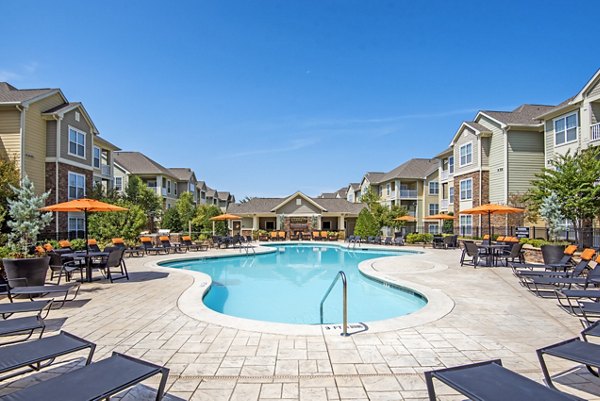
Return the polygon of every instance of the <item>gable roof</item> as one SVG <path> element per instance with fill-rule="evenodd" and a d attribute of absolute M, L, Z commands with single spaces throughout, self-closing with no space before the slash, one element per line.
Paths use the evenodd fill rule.
<path fill-rule="evenodd" d="M 539 126 L 540 122 L 535 119 L 540 115 L 554 108 L 555 106 L 547 105 L 524 104 L 511 111 L 499 111 L 483 110 L 478 113 L 488 116 L 506 126 Z"/>
<path fill-rule="evenodd" d="M 114 162 L 120 165 L 127 170 L 130 174 L 139 175 L 166 175 L 175 178 L 174 174 L 168 169 L 148 157 L 140 152 L 124 151 L 113 153 Z"/>
<path fill-rule="evenodd" d="M 317 198 L 335 198 L 337 197 L 337 193 L 331 193 L 323 192 L 325 193 L 321 193 Z"/>
<path fill-rule="evenodd" d="M 197 181 L 196 185 L 197 187 L 198 188 L 202 190 L 206 191 L 207 187 L 204 181 Z"/>
<path fill-rule="evenodd" d="M 309 197 L 303 193 L 299 191 L 297 191 L 297 192 L 284 199 L 283 200 L 280 204 L 276 205 L 271 211 L 274 211 L 278 209 L 284 205 L 288 203 L 294 199 L 299 196 L 306 200 L 314 206 L 324 211 L 328 210 L 321 205 L 315 200 Z M 320 198 L 319 201 L 321 200 Z"/>
<path fill-rule="evenodd" d="M 446 149 L 439 153 L 435 156 L 434 157 L 435 159 L 439 159 L 444 157 L 445 156 L 453 153 L 453 148 L 451 147 L 446 148 Z"/>
<path fill-rule="evenodd" d="M 414 158 L 405 162 L 389 172 L 382 176 L 379 182 L 383 182 L 398 178 L 421 179 L 429 175 L 432 170 L 438 169 L 439 163 L 436 159 Z"/>
<path fill-rule="evenodd" d="M 228 209 L 228 212 L 234 214 L 254 214 L 258 213 L 265 214 L 270 214 L 280 206 L 285 198 L 253 198 L 243 203 L 239 203 L 231 204 Z M 316 199 L 306 197 L 314 202 L 318 202 L 318 204 L 329 212 L 338 213 L 343 213 L 357 215 L 366 205 L 362 203 L 353 203 L 349 202 L 345 199 L 333 198 L 320 198 Z"/>
<path fill-rule="evenodd" d="M 600 69 L 598 69 L 591 78 L 577 94 L 567 99 L 558 105 L 536 116 L 537 119 L 542 120 L 560 114 L 564 110 L 565 112 L 572 108 L 575 108 L 581 102 L 586 95 L 590 88 L 596 84 L 600 83 Z"/>
<path fill-rule="evenodd" d="M 219 191 L 218 194 L 218 199 L 222 201 L 226 201 L 229 200 L 230 196 L 230 192 L 224 191 Z"/>
<path fill-rule="evenodd" d="M 89 114 L 81 102 L 68 102 L 57 106 L 40 113 L 44 116 L 57 116 L 61 117 L 72 110 L 79 109 L 84 117 L 88 122 L 92 128 L 94 134 L 100 134 Z"/>
<path fill-rule="evenodd" d="M 18 89 L 6 82 L 0 82 L 0 104 L 20 104 L 33 101 L 34 100 L 48 96 L 54 93 L 60 93 L 64 99 L 64 96 L 59 89 L 53 88 L 27 89 Z"/>
<path fill-rule="evenodd" d="M 356 191 L 360 189 L 360 183 L 350 183 L 348 187 L 351 190 Z"/>
<path fill-rule="evenodd" d="M 194 171 L 189 168 L 169 168 L 169 169 L 178 181 L 189 181 L 194 175 Z"/>
<path fill-rule="evenodd" d="M 342 198 L 345 198 L 347 194 L 348 190 L 348 188 L 347 187 L 343 187 L 336 191 L 336 195 Z"/>
<path fill-rule="evenodd" d="M 218 196 L 218 192 L 214 189 L 211 188 L 207 186 L 206 189 L 206 197 L 216 198 L 214 197 Z"/>

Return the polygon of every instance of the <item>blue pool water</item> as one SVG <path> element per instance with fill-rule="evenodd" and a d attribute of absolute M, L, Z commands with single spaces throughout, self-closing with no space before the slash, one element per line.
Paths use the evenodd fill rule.
<path fill-rule="evenodd" d="M 347 276 L 348 288 L 348 322 L 361 322 L 381 320 L 408 314 L 421 308 L 428 302 L 419 295 L 380 283 L 368 278 L 360 273 L 357 266 L 362 261 L 383 256 L 400 255 L 407 253 L 375 250 L 348 250 L 338 246 L 280 245 L 277 252 L 252 256 L 199 259 L 164 263 L 163 266 L 199 271 L 210 275 L 213 281 L 212 286 L 204 298 L 205 305 L 218 312 L 238 317 L 265 321 L 300 324 L 320 324 L 319 306 L 322 298 L 338 271 L 343 270 Z M 342 286 L 340 280 L 324 304 L 324 323 L 340 323 L 342 319 Z"/>

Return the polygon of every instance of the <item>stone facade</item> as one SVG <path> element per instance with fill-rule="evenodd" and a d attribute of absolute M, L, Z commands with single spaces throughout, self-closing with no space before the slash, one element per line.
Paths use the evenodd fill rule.
<path fill-rule="evenodd" d="M 58 185 L 56 182 L 56 165 L 53 161 L 46 164 L 46 181 L 45 191 L 50 191 L 51 193 L 46 202 L 49 205 L 68 201 L 68 173 L 71 172 L 86 176 L 85 177 L 86 194 L 93 188 L 93 171 L 61 163 L 58 163 Z M 45 231 L 49 232 L 53 232 L 57 231 L 62 234 L 68 231 L 68 213 L 57 213 L 58 217 L 58 229 L 54 219 Z M 58 193 L 58 201 L 55 195 Z"/>

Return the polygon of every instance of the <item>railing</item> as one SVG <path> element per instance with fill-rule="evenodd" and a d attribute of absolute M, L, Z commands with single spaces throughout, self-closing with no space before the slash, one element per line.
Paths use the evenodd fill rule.
<path fill-rule="evenodd" d="M 440 177 L 441 180 L 447 180 L 449 178 L 449 174 L 448 170 L 442 170 Z"/>
<path fill-rule="evenodd" d="M 348 336 L 347 327 L 347 282 L 345 273 L 343 271 L 339 271 L 329 287 L 321 301 L 320 306 L 320 321 L 323 325 L 323 306 L 325 301 L 329 295 L 335 285 L 341 276 L 343 288 L 343 332 L 340 334 L 343 336 Z"/>
<path fill-rule="evenodd" d="M 447 199 L 442 199 L 440 202 L 440 210 L 447 210 L 449 205 L 449 200 Z"/>
<path fill-rule="evenodd" d="M 416 198 L 417 196 L 417 190 L 405 190 L 401 189 L 399 192 L 400 198 Z"/>
<path fill-rule="evenodd" d="M 591 140 L 600 140 L 600 123 L 595 123 L 597 124 L 591 125 Z"/>
<path fill-rule="evenodd" d="M 101 165 L 101 174 L 105 176 L 110 176 L 111 174 L 111 169 L 109 165 Z"/>

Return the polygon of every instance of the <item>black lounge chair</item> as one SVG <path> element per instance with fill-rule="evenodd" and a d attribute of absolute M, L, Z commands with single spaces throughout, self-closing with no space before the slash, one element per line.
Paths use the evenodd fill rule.
<path fill-rule="evenodd" d="M 189 250 L 194 251 L 206 251 L 208 250 L 208 246 L 203 244 L 194 243 L 191 238 L 190 236 L 183 236 L 182 238 L 182 242 L 185 247 Z"/>
<path fill-rule="evenodd" d="M 162 375 L 155 401 L 160 401 L 163 397 L 169 369 L 135 358 L 114 352 L 110 357 L 69 372 L 0 397 L 4 401 L 26 401 L 34 400 L 57 401 L 94 400 L 106 399 L 157 374 Z"/>
<path fill-rule="evenodd" d="M 154 253 L 156 255 L 163 253 L 168 254 L 169 250 L 164 248 L 165 247 L 156 247 L 154 246 L 150 237 L 141 237 L 140 240 L 142 248 L 146 254 L 146 255 L 150 255 L 150 253 Z"/>
<path fill-rule="evenodd" d="M 554 291 L 557 287 L 562 288 L 571 288 L 574 286 L 579 286 L 587 290 L 588 285 L 599 278 L 600 278 L 600 264 L 598 264 L 584 277 L 526 277 L 523 281 L 524 285 L 530 290 L 536 293 L 537 296 L 543 297 L 545 291 L 547 294 L 549 287 L 554 294 Z"/>
<path fill-rule="evenodd" d="M 19 369 L 19 371 L 1 377 L 0 380 L 4 380 L 33 370 L 37 371 L 52 364 L 57 357 L 86 349 L 90 350 L 86 361 L 86 365 L 90 364 L 96 345 L 93 343 L 77 337 L 61 330 L 60 334 L 53 336 L 0 348 L 0 374 L 4 374 Z M 29 368 L 24 370 L 21 368 Z"/>
<path fill-rule="evenodd" d="M 567 340 L 536 350 L 538 357 L 546 382 L 550 387 L 555 388 L 550 374 L 543 356 L 548 355 L 568 360 L 579 363 L 584 364 L 590 373 L 597 377 L 599 376 L 597 369 L 600 368 L 600 345 L 583 341 L 577 338 Z"/>
<path fill-rule="evenodd" d="M 443 244 L 446 249 L 454 249 L 458 248 L 458 235 L 448 235 L 443 238 Z"/>
<path fill-rule="evenodd" d="M 543 270 L 523 269 L 519 269 L 518 264 L 510 263 L 509 262 L 509 266 L 513 269 L 513 274 L 518 277 L 521 281 L 527 277 L 577 277 L 581 275 L 589 265 L 589 260 L 582 259 L 576 264 L 572 270 L 558 271 L 555 269 Z"/>
<path fill-rule="evenodd" d="M 401 236 L 394 238 L 393 243 L 394 245 L 401 246 L 405 245 L 404 240 L 405 239 Z"/>
<path fill-rule="evenodd" d="M 600 337 L 600 321 L 596 321 L 596 322 L 592 324 L 586 328 L 581 332 L 581 335 L 584 341 L 587 341 L 587 337 L 589 336 L 596 337 Z"/>
<path fill-rule="evenodd" d="M 4 303 L 0 304 L 0 315 L 2 319 L 6 319 L 15 314 L 20 313 L 37 312 L 41 316 L 43 310 L 47 311 L 46 315 L 42 317 L 45 318 L 49 312 L 51 305 L 48 305 L 53 302 L 52 298 L 47 300 L 37 301 L 14 302 L 8 303 Z"/>
<path fill-rule="evenodd" d="M 545 386 L 503 367 L 500 360 L 483 362 L 426 372 L 425 378 L 430 401 L 436 401 L 436 397 L 433 382 L 433 377 L 474 401 L 529 401 L 533 400 L 556 401 L 570 401 L 582 399 Z"/>
<path fill-rule="evenodd" d="M 387 236 L 387 238 L 386 236 L 383 242 L 383 246 L 384 245 L 390 246 L 393 245 L 392 241 L 392 237 Z"/>
<path fill-rule="evenodd" d="M 555 292 L 556 297 L 560 306 L 566 309 L 572 314 L 580 316 L 582 315 L 580 309 L 579 304 L 581 300 L 590 300 L 596 302 L 600 301 L 600 290 L 596 289 L 573 289 L 564 288 L 560 289 L 556 289 Z"/>
<path fill-rule="evenodd" d="M 30 316 L 0 321 L 0 336 L 4 337 L 7 336 L 13 337 L 14 336 L 18 336 L 18 338 L 9 340 L 5 342 L 1 342 L 0 345 L 6 345 L 29 340 L 36 330 L 39 330 L 39 338 L 41 338 L 45 329 L 45 325 L 43 319 L 38 315 L 36 316 Z M 21 334 L 27 335 L 21 339 Z"/>
<path fill-rule="evenodd" d="M 0 283 L 0 295 L 6 295 L 12 303 L 15 296 L 25 296 L 32 300 L 35 298 L 51 295 L 65 294 L 57 308 L 64 306 L 65 302 L 72 301 L 77 297 L 81 284 L 82 283 L 72 283 L 61 285 L 59 285 L 27 286 L 27 278 L 17 278 L 13 279 L 9 279 L 7 283 Z M 12 284 L 18 282 L 25 283 L 25 286 L 14 287 Z M 69 300 L 69 294 L 72 294 L 71 298 Z"/>
<path fill-rule="evenodd" d="M 178 244 L 172 244 L 168 236 L 160 236 L 159 239 L 163 248 L 167 250 L 167 253 L 173 252 L 174 253 L 180 253 L 187 252 L 187 247 L 183 246 L 183 247 Z"/>

